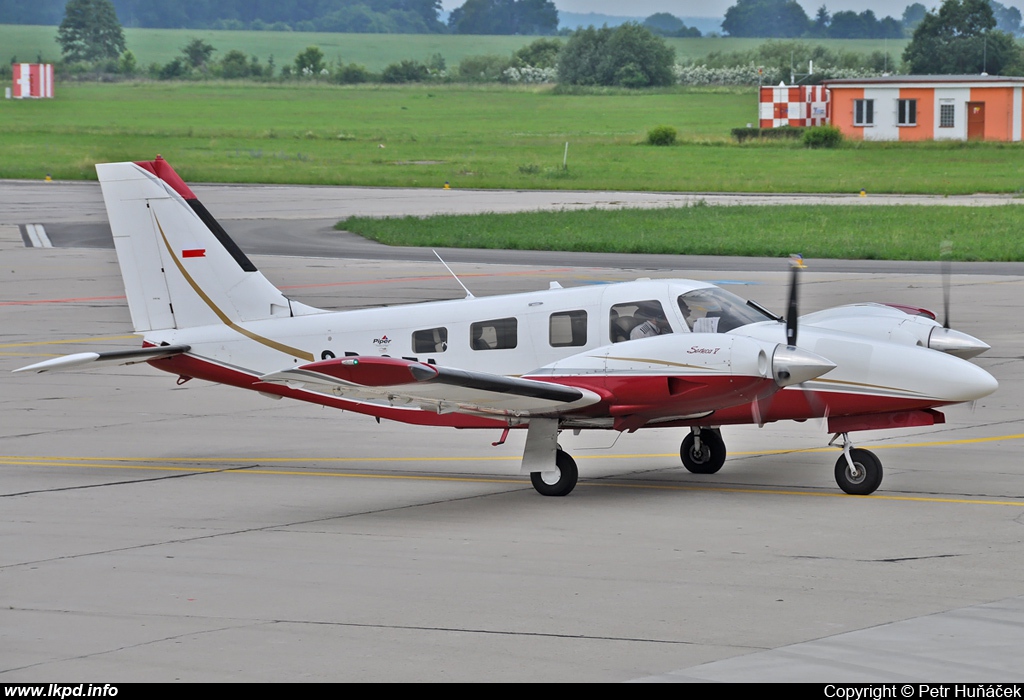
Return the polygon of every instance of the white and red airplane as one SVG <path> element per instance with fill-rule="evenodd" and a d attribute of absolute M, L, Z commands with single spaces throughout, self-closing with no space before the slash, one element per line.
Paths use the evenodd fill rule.
<path fill-rule="evenodd" d="M 500 445 L 512 427 L 528 430 L 521 467 L 541 495 L 564 496 L 572 491 L 579 475 L 574 460 L 557 445 L 560 430 L 684 428 L 680 459 L 692 473 L 709 474 L 719 471 L 727 455 L 720 426 L 824 417 L 843 450 L 835 466 L 836 481 L 847 494 L 871 494 L 882 481 L 882 465 L 870 451 L 853 448 L 848 436 L 852 431 L 929 425 L 945 422 L 937 407 L 983 398 L 998 388 L 994 377 L 967 360 L 989 348 L 983 341 L 941 326 L 928 311 L 881 304 L 852 304 L 809 314 L 797 320 L 795 270 L 787 321 L 714 285 L 690 280 L 650 280 L 566 289 L 554 283 L 544 291 L 341 312 L 322 311 L 287 298 L 258 271 L 165 160 L 96 165 L 135 330 L 142 338 L 142 349 L 74 354 L 14 370 L 44 372 L 92 365 L 146 363 L 186 380 L 196 378 L 412 424 L 502 430 Z"/>

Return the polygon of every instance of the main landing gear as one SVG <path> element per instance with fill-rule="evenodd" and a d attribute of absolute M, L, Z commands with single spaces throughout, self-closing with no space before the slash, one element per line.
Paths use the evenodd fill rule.
<path fill-rule="evenodd" d="M 556 469 L 551 471 L 530 472 L 531 483 L 539 494 L 547 496 L 567 496 L 574 488 L 578 479 L 578 470 L 574 459 L 566 452 L 559 448 L 556 452 Z"/>
<path fill-rule="evenodd" d="M 853 495 L 869 495 L 877 489 L 883 479 L 883 469 L 880 460 L 871 452 L 867 450 L 853 447 L 847 433 L 836 433 L 828 444 L 832 446 L 841 437 L 843 441 L 842 448 L 844 453 L 837 461 L 835 467 L 835 478 L 838 485 L 844 492 Z"/>
<path fill-rule="evenodd" d="M 528 425 L 526 442 L 521 467 L 521 474 L 529 473 L 531 482 L 538 493 L 545 496 L 561 497 L 570 494 L 577 484 L 578 472 L 576 461 L 558 445 L 557 439 L 560 428 L 558 420 L 550 418 L 533 418 Z M 507 430 L 498 444 L 503 441 L 507 434 Z"/>

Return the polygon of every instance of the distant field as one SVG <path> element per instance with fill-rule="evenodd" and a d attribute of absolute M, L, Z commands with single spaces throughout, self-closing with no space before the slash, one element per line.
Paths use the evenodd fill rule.
<path fill-rule="evenodd" d="M 339 222 L 337 227 L 389 245 L 567 251 L 779 257 L 798 252 L 808 258 L 915 260 L 939 260 L 941 241 L 952 241 L 952 259 L 960 261 L 1024 261 L 1024 231 L 1020 226 L 1022 209 L 1017 204 L 998 207 L 880 206 L 695 206 L 679 209 L 557 212 L 390 218 L 352 218 Z"/>
<path fill-rule="evenodd" d="M 369 70 L 378 71 L 388 64 L 403 59 L 423 60 L 439 52 L 452 67 L 467 55 L 488 54 L 508 55 L 537 38 L 520 36 L 414 35 L 184 30 L 125 29 L 127 45 L 143 67 L 153 63 L 167 64 L 193 38 L 200 38 L 217 47 L 220 56 L 232 49 L 239 49 L 264 61 L 273 56 L 277 67 L 292 62 L 295 56 L 307 46 L 318 45 L 330 61 L 341 60 L 365 65 Z M 56 41 L 56 27 L 0 25 L 0 50 L 4 61 L 16 56 L 20 61 L 35 61 L 39 55 L 47 62 L 60 59 L 60 49 Z M 702 57 L 713 51 L 729 52 L 747 50 L 763 43 L 763 39 L 715 38 L 666 40 L 676 50 L 677 60 L 684 62 Z M 813 43 L 853 52 L 889 51 L 892 56 L 899 56 L 906 42 L 902 40 L 814 40 Z"/>
<path fill-rule="evenodd" d="M 861 144 L 835 150 L 812 151 L 790 143 L 736 145 L 728 130 L 756 118 L 756 89 L 613 91 L 599 94 L 559 95 L 547 88 L 530 90 L 505 87 L 424 86 L 348 88 L 318 84 L 144 83 L 117 84 L 58 84 L 56 100 L 0 100 L 0 178 L 94 179 L 96 162 L 145 159 L 161 153 L 190 181 L 441 187 L 447 181 L 454 187 L 546 189 L 605 189 L 671 191 L 844 192 L 854 191 L 927 193 L 1018 192 L 1024 190 L 1024 144 Z M 661 123 L 677 127 L 683 142 L 671 148 L 641 145 L 648 129 Z M 569 145 L 567 170 L 561 169 L 566 141 Z"/>

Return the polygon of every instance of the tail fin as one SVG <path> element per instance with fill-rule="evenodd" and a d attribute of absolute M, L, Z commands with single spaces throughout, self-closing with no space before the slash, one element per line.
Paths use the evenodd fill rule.
<path fill-rule="evenodd" d="M 135 331 L 177 329 L 221 323 L 234 323 L 317 313 L 317 309 L 289 300 L 261 274 L 166 161 L 159 157 L 153 162 L 98 164 L 97 168 Z"/>

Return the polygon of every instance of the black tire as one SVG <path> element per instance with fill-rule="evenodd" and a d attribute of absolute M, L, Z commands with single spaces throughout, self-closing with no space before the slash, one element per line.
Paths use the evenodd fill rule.
<path fill-rule="evenodd" d="M 699 474 L 713 474 L 718 472 L 724 464 L 727 454 L 726 446 L 719 430 L 706 429 L 700 432 L 701 450 L 695 450 L 695 439 L 692 432 L 685 437 L 680 448 L 680 458 L 685 468 L 692 473 Z"/>
<path fill-rule="evenodd" d="M 851 476 L 849 467 L 845 456 L 840 456 L 835 467 L 835 477 L 838 485 L 845 493 L 853 495 L 871 495 L 879 486 L 883 477 L 883 469 L 880 460 L 869 450 L 855 448 L 850 450 L 850 457 L 859 472 L 857 477 Z"/>
<path fill-rule="evenodd" d="M 574 459 L 567 453 L 560 449 L 556 453 L 556 472 L 531 472 L 531 481 L 536 491 L 542 495 L 547 496 L 561 497 L 570 494 L 578 482 L 578 470 Z M 557 473 L 557 478 L 552 479 Z"/>

